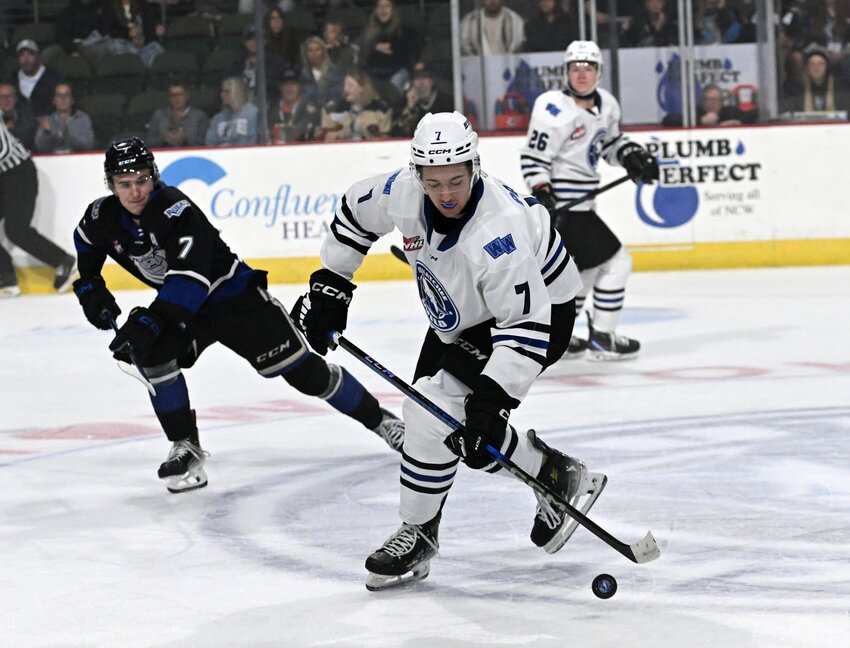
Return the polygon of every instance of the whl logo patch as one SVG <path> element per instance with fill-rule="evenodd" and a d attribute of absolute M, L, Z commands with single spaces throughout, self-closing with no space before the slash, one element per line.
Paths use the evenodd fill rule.
<path fill-rule="evenodd" d="M 497 238 L 484 246 L 484 250 L 493 258 L 496 259 L 505 254 L 509 254 L 517 249 L 510 233 L 504 237 Z"/>
<path fill-rule="evenodd" d="M 403 237 L 403 247 L 404 251 L 409 252 L 419 250 L 424 246 L 424 241 L 421 236 L 417 236 L 409 237 Z"/>

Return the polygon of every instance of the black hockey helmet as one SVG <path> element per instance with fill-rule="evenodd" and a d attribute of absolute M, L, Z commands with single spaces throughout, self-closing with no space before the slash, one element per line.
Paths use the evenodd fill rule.
<path fill-rule="evenodd" d="M 144 142 L 138 137 L 134 136 L 112 142 L 106 152 L 104 163 L 104 170 L 107 187 L 112 190 L 112 176 L 124 173 L 130 173 L 150 169 L 152 178 L 155 184 L 159 181 L 159 173 L 153 154 Z"/>

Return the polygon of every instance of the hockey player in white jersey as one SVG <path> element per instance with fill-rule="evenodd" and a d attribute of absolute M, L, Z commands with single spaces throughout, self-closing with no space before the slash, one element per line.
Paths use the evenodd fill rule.
<path fill-rule="evenodd" d="M 631 257 L 616 236 L 594 211 L 594 201 L 588 200 L 569 211 L 564 207 L 567 203 L 597 189 L 599 184 L 598 164 L 601 158 L 611 164 L 623 166 L 633 181 L 650 183 L 660 177 L 656 160 L 643 148 L 620 132 L 620 106 L 613 95 L 598 86 L 603 70 L 603 60 L 598 46 L 590 41 L 572 41 L 565 52 L 566 89 L 543 92 L 534 102 L 527 139 L 521 153 L 522 174 L 531 193 L 552 213 L 554 224 L 581 271 L 583 287 L 576 299 L 577 314 L 581 312 L 588 294 L 593 290 L 593 305 L 589 340 L 572 337 L 567 357 L 579 357 L 587 352 L 590 360 L 620 360 L 637 357 L 640 342 L 615 333 L 623 306 L 626 282 L 631 270 Z"/>
<path fill-rule="evenodd" d="M 493 473 L 502 471 L 485 449 L 488 443 L 578 507 L 588 510 L 605 485 L 605 475 L 589 472 L 583 463 L 543 444 L 532 430 L 523 435 L 507 423 L 510 412 L 518 406 L 539 374 L 566 351 L 575 317 L 574 298 L 580 287 L 579 272 L 552 226 L 550 216 L 534 197 L 523 195 L 479 170 L 478 137 L 464 116 L 457 112 L 428 114 L 420 121 L 412 141 L 410 166 L 354 183 L 344 194 L 321 252 L 322 268 L 311 275 L 309 292 L 298 300 L 292 313 L 316 351 L 323 354 L 328 350 L 328 332 L 346 328 L 347 310 L 355 287 L 351 280 L 374 241 L 397 228 L 400 232 L 430 326 L 421 350 L 414 377 L 416 389 L 465 425 L 455 432 L 409 399 L 403 405 L 406 432 L 400 471 L 400 528 L 366 560 L 368 590 L 381 589 L 428 576 L 430 559 L 437 553 L 440 513 L 461 459 L 471 467 Z M 540 498 L 531 534 L 533 543 L 552 553 L 560 549 L 576 526 L 560 507 Z"/>

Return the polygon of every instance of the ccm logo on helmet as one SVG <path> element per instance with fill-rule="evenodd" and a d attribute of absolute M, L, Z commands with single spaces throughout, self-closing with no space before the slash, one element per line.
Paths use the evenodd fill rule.
<path fill-rule="evenodd" d="M 430 155 L 436 155 L 448 153 L 451 153 L 451 149 L 432 149 L 428 151 L 429 156 Z"/>

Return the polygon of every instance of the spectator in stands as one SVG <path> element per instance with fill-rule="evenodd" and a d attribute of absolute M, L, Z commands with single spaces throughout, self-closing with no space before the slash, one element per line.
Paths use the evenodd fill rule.
<path fill-rule="evenodd" d="M 678 44 L 678 22 L 670 16 L 667 6 L 667 0 L 645 0 L 642 8 L 634 17 L 622 37 L 621 46 L 626 47 L 664 47 Z"/>
<path fill-rule="evenodd" d="M 301 96 L 300 75 L 291 67 L 284 72 L 279 82 L 279 88 L 280 98 L 271 105 L 268 114 L 272 144 L 283 144 L 291 142 L 301 142 L 313 140 L 318 129 L 321 117 L 321 108 L 314 102 Z"/>
<path fill-rule="evenodd" d="M 205 142 L 206 134 L 209 124 L 209 118 L 203 111 L 189 105 L 190 97 L 189 86 L 182 80 L 173 80 L 168 83 L 169 106 L 158 109 L 153 113 L 147 131 L 145 140 L 147 144 L 153 147 L 171 147 L 202 146 Z"/>
<path fill-rule="evenodd" d="M 697 125 L 702 126 L 728 126 L 739 125 L 743 123 L 753 123 L 757 120 L 758 112 L 754 110 L 744 112 L 736 105 L 728 105 L 726 93 L 718 85 L 710 84 L 702 88 L 697 109 Z M 669 113 L 662 121 L 662 126 L 683 126 L 683 117 L 681 113 Z"/>
<path fill-rule="evenodd" d="M 359 47 L 355 44 L 351 44 L 345 32 L 345 27 L 342 21 L 338 19 L 332 18 L 325 21 L 323 28 L 323 38 L 330 60 L 341 70 L 346 71 L 355 67 L 358 63 L 359 51 Z"/>
<path fill-rule="evenodd" d="M 19 70 L 17 74 L 13 76 L 12 81 L 16 87 L 19 97 L 28 102 L 36 118 L 50 113 L 53 109 L 52 102 L 56 85 L 60 80 L 59 75 L 53 70 L 47 67 L 41 62 L 39 45 L 32 39 L 23 39 L 18 43 L 16 48 Z"/>
<path fill-rule="evenodd" d="M 850 99 L 846 85 L 832 73 L 828 52 L 815 44 L 805 49 L 804 75 L 801 82 L 789 82 L 786 87 L 785 98 L 783 102 L 783 112 L 823 112 L 846 111 L 850 110 Z"/>
<path fill-rule="evenodd" d="M 850 24 L 848 24 L 848 5 L 847 1 L 823 0 L 812 8 L 810 25 L 806 37 L 806 46 L 814 44 L 823 48 L 827 53 L 832 69 L 846 78 L 850 78 L 850 66 L 847 57 L 847 48 L 850 37 Z"/>
<path fill-rule="evenodd" d="M 388 104 L 381 99 L 368 76 L 362 70 L 352 70 L 344 77 L 343 98 L 326 106 L 322 112 L 320 138 L 326 141 L 376 139 L 389 136 L 392 125 L 392 111 Z"/>
<path fill-rule="evenodd" d="M 213 117 L 206 132 L 205 144 L 210 146 L 258 144 L 258 108 L 248 100 L 248 90 L 247 86 L 242 78 L 234 76 L 222 80 L 221 88 L 222 110 Z"/>
<path fill-rule="evenodd" d="M 358 38 L 359 56 L 359 65 L 374 79 L 391 82 L 401 91 L 410 79 L 410 70 L 416 51 L 416 35 L 404 29 L 393 0 L 377 0 L 368 21 Z"/>
<path fill-rule="evenodd" d="M 454 110 L 453 97 L 439 90 L 431 73 L 424 64 L 419 63 L 414 66 L 413 79 L 405 94 L 406 104 L 397 118 L 393 122 L 392 135 L 399 137 L 412 137 L 418 123 L 426 113 L 450 112 Z"/>
<path fill-rule="evenodd" d="M 230 72 L 231 76 L 241 76 L 249 92 L 249 100 L 254 103 L 257 97 L 258 69 L 258 44 L 254 25 L 247 25 L 243 33 L 243 59 Z M 280 77 L 284 68 L 284 62 L 278 57 L 266 49 L 265 65 L 266 69 L 265 80 L 267 89 L 270 87 L 269 81 L 273 81 Z"/>
<path fill-rule="evenodd" d="M 86 113 L 76 108 L 71 85 L 66 82 L 60 82 L 55 88 L 53 103 L 55 111 L 47 116 L 39 118 L 39 126 L 35 140 L 35 150 L 40 153 L 64 153 L 90 150 L 94 149 L 94 134 L 91 119 Z"/>
<path fill-rule="evenodd" d="M 525 24 L 525 32 L 526 52 L 540 52 L 561 51 L 565 49 L 567 44 L 579 38 L 576 18 L 565 11 L 563 7 L 555 0 L 538 0 L 538 8 L 536 12 Z"/>
<path fill-rule="evenodd" d="M 265 17 L 265 29 L 267 57 L 277 60 L 282 69 L 291 68 L 298 64 L 299 49 L 296 34 L 287 24 L 284 12 L 279 7 L 272 7 Z"/>
<path fill-rule="evenodd" d="M 165 51 L 163 45 L 156 39 L 149 42 L 146 41 L 145 32 L 140 24 L 134 24 L 129 27 L 128 33 L 130 38 L 109 38 L 100 44 L 102 51 L 109 54 L 118 54 L 129 53 L 138 56 L 146 67 L 151 67 L 155 58 Z"/>
<path fill-rule="evenodd" d="M 694 39 L 697 44 L 733 43 L 738 41 L 741 32 L 742 26 L 735 10 L 727 5 L 726 0 L 700 0 L 696 9 Z"/>
<path fill-rule="evenodd" d="M 344 74 L 330 59 L 324 42 L 318 35 L 306 38 L 302 45 L 302 56 L 301 87 L 303 95 L 321 105 L 325 104 L 330 101 L 335 101 L 342 98 Z"/>
<path fill-rule="evenodd" d="M 14 136 L 30 151 L 34 150 L 35 135 L 38 127 L 38 123 L 28 103 L 19 101 L 16 87 L 11 83 L 2 82 L 0 86 L 0 110 L 4 122 L 10 133 Z"/>
<path fill-rule="evenodd" d="M 144 43 L 151 43 L 160 39 L 165 34 L 165 28 L 161 20 L 161 14 L 158 8 L 143 0 L 105 0 L 103 10 L 104 30 L 106 36 L 116 39 L 131 41 L 132 37 L 130 31 L 133 26 L 142 27 Z"/>
<path fill-rule="evenodd" d="M 56 22 L 57 34 L 57 41 L 67 55 L 74 56 L 80 55 L 83 41 L 96 31 L 100 30 L 103 26 L 103 18 L 101 10 L 101 3 L 96 0 L 70 0 L 69 5 L 58 14 Z"/>
<path fill-rule="evenodd" d="M 462 18 L 460 26 L 461 52 L 465 55 L 489 55 L 520 52 L 525 39 L 524 30 L 524 20 L 520 15 L 505 6 L 505 0 L 481 0 L 482 7 L 471 11 Z"/>

